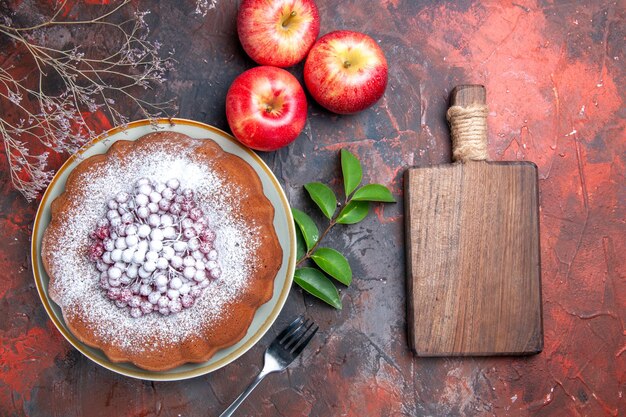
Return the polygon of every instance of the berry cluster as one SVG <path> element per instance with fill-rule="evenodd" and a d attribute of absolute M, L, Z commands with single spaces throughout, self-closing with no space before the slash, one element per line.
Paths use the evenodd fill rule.
<path fill-rule="evenodd" d="M 191 307 L 211 280 L 218 279 L 222 273 L 217 262 L 218 254 L 214 246 L 215 232 L 209 228 L 208 222 L 202 210 L 198 207 L 191 189 L 181 189 L 179 179 L 170 179 L 165 184 L 142 178 L 136 182 L 133 193 L 121 192 L 107 202 L 108 212 L 97 224 L 97 228 L 89 234 L 93 241 L 87 253 L 100 273 L 100 285 L 108 297 L 120 308 L 129 308 L 131 316 L 136 317 L 156 312 L 166 315 Z"/>

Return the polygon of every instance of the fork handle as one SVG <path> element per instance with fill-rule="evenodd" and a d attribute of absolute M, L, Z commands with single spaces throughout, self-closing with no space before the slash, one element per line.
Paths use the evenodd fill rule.
<path fill-rule="evenodd" d="M 257 376 L 249 385 L 234 401 L 219 417 L 228 417 L 232 416 L 234 412 L 248 396 L 265 377 L 271 373 L 264 370 L 262 370 Z"/>

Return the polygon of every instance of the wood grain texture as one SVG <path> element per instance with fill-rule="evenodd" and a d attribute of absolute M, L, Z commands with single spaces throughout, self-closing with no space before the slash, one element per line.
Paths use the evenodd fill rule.
<path fill-rule="evenodd" d="M 543 346 L 540 279 L 537 180 L 536 165 L 526 162 L 481 162 L 409 169 L 405 176 L 409 343 L 419 356 L 532 354 L 541 351 Z"/>
<path fill-rule="evenodd" d="M 462 85 L 454 87 L 450 94 L 450 105 L 468 106 L 474 104 L 486 104 L 486 90 L 484 86 L 472 84 Z"/>

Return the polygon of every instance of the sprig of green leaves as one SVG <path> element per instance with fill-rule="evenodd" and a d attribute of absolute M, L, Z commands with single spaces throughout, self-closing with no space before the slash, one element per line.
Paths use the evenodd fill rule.
<path fill-rule="evenodd" d="M 378 202 L 396 202 L 388 188 L 379 184 L 368 184 L 358 188 L 362 179 L 362 170 L 360 162 L 355 155 L 346 150 L 341 149 L 341 160 L 345 197 L 343 208 L 337 213 L 337 198 L 333 190 L 326 185 L 319 182 L 311 182 L 304 186 L 310 197 L 325 217 L 329 220 L 329 224 L 321 234 L 315 222 L 304 212 L 294 208 L 292 210 L 296 228 L 298 267 L 294 274 L 294 281 L 307 292 L 338 309 L 342 308 L 341 300 L 337 288 L 330 277 L 342 284 L 348 286 L 352 281 L 352 270 L 348 261 L 345 256 L 335 249 L 324 247 L 318 247 L 320 243 L 335 224 L 355 224 L 363 220 L 369 212 L 370 204 Z M 308 260 L 312 260 L 312 267 L 300 267 Z"/>

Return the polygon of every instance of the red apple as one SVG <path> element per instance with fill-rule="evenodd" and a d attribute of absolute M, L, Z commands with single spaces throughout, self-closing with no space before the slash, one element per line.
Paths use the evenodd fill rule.
<path fill-rule="evenodd" d="M 273 151 L 290 143 L 299 135 L 305 124 L 307 112 L 307 106 L 306 97 L 302 87 L 294 76 L 285 70 L 269 66 L 259 66 L 246 71 L 236 78 L 229 89 L 226 98 L 226 117 L 232 132 L 239 141 L 250 148 L 263 151 Z"/>
<path fill-rule="evenodd" d="M 237 28 L 240 41 L 246 53 L 260 65 L 269 65 L 281 67 L 288 67 L 302 61 L 313 44 L 319 33 L 320 21 L 317 7 L 313 0 L 243 0 L 239 8 L 237 19 Z"/>
<path fill-rule="evenodd" d="M 307 89 L 315 100 L 322 106 L 335 113 L 346 114 L 358 112 L 372 105 L 383 96 L 387 84 L 388 72 L 388 65 L 382 50 L 372 38 L 362 33 L 349 31 L 333 31 L 320 38 L 311 49 L 304 66 L 304 78 Z"/>

